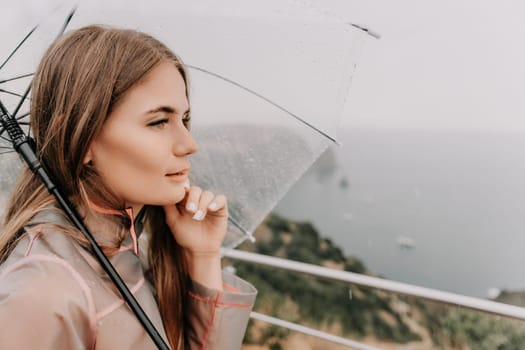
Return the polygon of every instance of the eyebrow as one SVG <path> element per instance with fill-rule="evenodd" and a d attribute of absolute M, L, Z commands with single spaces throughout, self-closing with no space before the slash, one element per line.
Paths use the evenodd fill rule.
<path fill-rule="evenodd" d="M 160 112 L 175 114 L 177 110 L 169 106 L 160 106 L 158 107 L 153 109 L 146 112 L 146 114 L 154 114 Z M 188 109 L 183 113 L 181 114 L 185 115 L 183 114 L 187 114 L 191 111 Z"/>

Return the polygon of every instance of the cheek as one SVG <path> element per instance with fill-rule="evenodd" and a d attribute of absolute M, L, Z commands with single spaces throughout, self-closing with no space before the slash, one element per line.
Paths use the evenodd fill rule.
<path fill-rule="evenodd" d="M 154 138 L 145 138 L 144 135 L 137 135 L 130 131 L 123 133 L 108 135 L 104 135 L 93 145 L 93 160 L 95 167 L 112 188 L 113 187 L 135 180 L 146 180 L 142 177 L 155 174 L 162 174 L 163 163 L 161 147 L 159 145 L 159 141 L 155 142 Z M 134 140 L 142 140 L 139 142 Z"/>
<path fill-rule="evenodd" d="M 115 145 L 108 154 L 107 163 L 109 167 L 123 171 L 127 171 L 128 172 L 120 175 L 130 179 L 138 177 L 156 174 L 162 174 L 163 162 L 163 158 L 160 151 L 153 145 L 145 142 L 131 144 L 129 143 L 122 143 L 119 145 Z"/>
<path fill-rule="evenodd" d="M 173 155 L 168 140 L 158 135 L 130 130 L 124 133 L 105 135 L 107 138 L 100 138 L 96 144 L 93 160 L 95 168 L 101 176 L 104 183 L 119 197 L 127 203 L 160 205 L 176 203 L 184 198 L 185 194 L 183 185 L 167 181 L 165 174 L 173 165 Z"/>

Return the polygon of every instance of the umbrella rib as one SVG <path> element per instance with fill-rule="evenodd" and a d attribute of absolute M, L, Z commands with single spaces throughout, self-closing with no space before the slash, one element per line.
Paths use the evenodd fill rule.
<path fill-rule="evenodd" d="M 0 70 L 6 65 L 11 58 L 18 50 L 24 43 L 33 33 L 36 29 L 37 29 L 38 25 L 31 29 L 30 31 L 16 47 L 10 54 L 6 59 L 0 66 Z"/>
<path fill-rule="evenodd" d="M 253 95 L 269 103 L 275 107 L 288 114 L 300 122 L 318 132 L 333 142 L 339 144 L 337 140 L 321 130 L 284 107 L 276 103 L 264 96 L 244 86 L 239 83 L 206 69 L 186 64 L 186 66 L 190 68 L 213 76 L 229 83 L 240 88 Z"/>
<path fill-rule="evenodd" d="M 27 116 L 31 113 L 26 113 L 16 119 L 18 119 L 18 124 L 23 125 L 29 125 L 31 124 L 27 121 L 23 121 L 19 120 Z M 2 135 L 5 131 L 5 130 L 2 126 L 0 129 L 0 139 L 4 140 L 8 142 L 11 142 L 11 140 Z M 9 148 L 11 147 L 0 146 L 0 148 Z"/>
<path fill-rule="evenodd" d="M 78 8 L 74 7 L 67 17 L 59 34 L 57 37 L 57 38 L 61 36 L 67 28 L 67 27 L 71 21 L 73 16 Z"/>
<path fill-rule="evenodd" d="M 12 149 L 8 150 L 2 151 L 0 151 L 0 155 L 8 154 L 10 153 L 14 153 L 16 152 Z"/>
<path fill-rule="evenodd" d="M 11 142 L 10 138 L 6 138 L 5 136 L 1 135 L 6 131 L 5 128 L 1 127 L 0 128 L 0 139 L 4 140 L 10 143 L 11 143 Z M 4 108 L 2 103 L 1 105 L 1 101 L 0 99 L 0 104 L 5 110 L 5 106 Z M 2 146 L 2 148 L 7 148 L 9 147 Z M 7 112 L 3 110 L 2 110 L 2 112 Z"/>
<path fill-rule="evenodd" d="M 31 89 L 31 83 L 30 83 L 24 94 L 22 99 L 19 102 L 13 113 L 12 112 L 12 117 L 15 118 L 22 105 L 24 101 L 28 95 Z M 73 16 L 76 11 L 76 6 L 69 14 L 66 19 L 57 37 L 58 38 L 63 34 L 70 22 Z"/>
<path fill-rule="evenodd" d="M 2 139 L 3 140 L 11 143 L 12 142 L 11 139 L 6 137 L 2 135 L 5 131 L 4 127 L 3 129 L 2 127 L 0 130 L 0 139 Z M 6 148 L 8 147 L 2 146 L 2 148 Z"/>
<path fill-rule="evenodd" d="M 18 117 L 17 120 L 19 125 L 29 125 L 29 122 L 24 121 L 20 120 L 28 116 L 29 114 L 30 113 L 25 113 Z M 11 139 L 1 135 L 5 132 L 5 130 L 4 128 L 0 128 L 0 139 L 5 140 L 3 141 L 11 142 Z M 28 137 L 31 133 L 31 129 L 29 129 Z M 0 147 L 1 148 L 7 148 L 9 147 L 1 146 Z"/>
<path fill-rule="evenodd" d="M 22 98 L 24 98 L 24 96 L 20 94 L 7 90 L 3 89 L 0 89 L 0 92 L 15 96 Z"/>
<path fill-rule="evenodd" d="M 0 81 L 0 84 L 16 80 L 25 78 L 34 75 L 34 73 L 27 73 L 29 74 L 25 74 L 11 78 L 3 80 Z"/>
<path fill-rule="evenodd" d="M 229 215 L 228 219 L 232 224 L 240 230 L 246 235 L 249 237 L 252 237 L 252 234 L 250 233 L 245 229 L 234 219 L 230 216 Z"/>
<path fill-rule="evenodd" d="M 16 118 L 19 124 L 25 125 L 29 125 L 29 123 L 25 121 L 20 120 L 30 115 L 30 112 L 27 112 L 21 115 Z"/>
<path fill-rule="evenodd" d="M 14 118 L 18 119 L 16 116 L 23 104 L 26 99 L 28 99 L 27 95 L 28 96 L 31 89 L 31 83 L 27 88 L 24 94 L 21 98 L 13 113 L 12 114 L 12 118 Z"/>

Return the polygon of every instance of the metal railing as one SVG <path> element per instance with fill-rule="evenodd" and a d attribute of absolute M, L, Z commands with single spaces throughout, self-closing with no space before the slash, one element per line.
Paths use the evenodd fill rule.
<path fill-rule="evenodd" d="M 379 348 L 364 344 L 360 342 L 341 337 L 324 332 L 301 325 L 266 315 L 255 312 L 251 312 L 250 318 L 261 321 L 302 333 L 308 335 L 316 337 L 334 343 L 347 346 L 353 349 L 358 350 L 380 350 Z"/>
<path fill-rule="evenodd" d="M 332 269 L 319 266 L 275 257 L 231 249 L 223 249 L 223 256 L 236 260 L 244 261 L 306 274 L 318 277 L 345 282 L 401 294 L 413 296 L 439 302 L 463 307 L 469 309 L 525 321 L 525 308 L 458 294 L 389 280 L 350 272 Z M 276 318 L 252 312 L 252 318 L 256 319 L 314 336 L 359 350 L 378 349 L 361 343 L 336 336 Z"/>

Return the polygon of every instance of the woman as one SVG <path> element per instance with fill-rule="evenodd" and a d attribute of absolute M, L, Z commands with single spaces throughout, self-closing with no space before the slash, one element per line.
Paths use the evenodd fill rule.
<path fill-rule="evenodd" d="M 186 73 L 180 60 L 156 39 L 139 32 L 95 26 L 90 26 L 69 33 L 52 45 L 44 56 L 33 79 L 31 107 L 32 128 L 38 156 L 47 167 L 63 193 L 74 204 L 92 233 L 159 331 L 174 349 L 239 349 L 256 292 L 251 285 L 233 276 L 221 273 L 219 248 L 227 227 L 227 203 L 224 197 L 188 184 L 189 156 L 198 149 L 188 130 L 190 114 Z M 2 349 L 153 349 L 154 345 L 92 255 L 85 239 L 65 217 L 40 181 L 26 169 L 13 192 L 0 238 L 0 340 Z"/>

